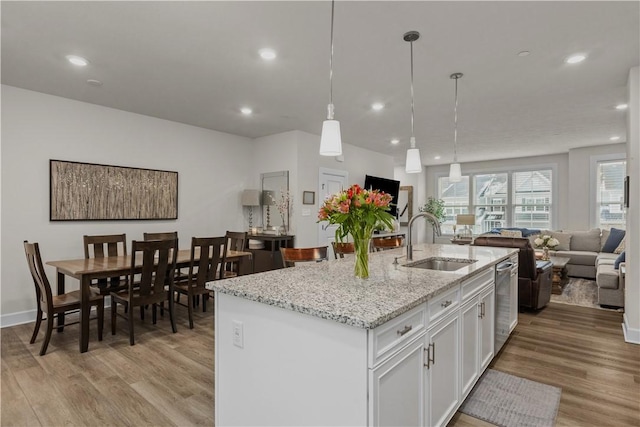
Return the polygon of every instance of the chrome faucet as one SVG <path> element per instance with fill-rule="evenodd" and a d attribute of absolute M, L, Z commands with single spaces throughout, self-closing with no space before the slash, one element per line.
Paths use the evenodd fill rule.
<path fill-rule="evenodd" d="M 431 224 L 433 225 L 433 230 L 435 235 L 440 236 L 441 232 L 440 223 L 437 217 L 432 214 L 428 212 L 419 212 L 411 218 L 408 224 L 407 254 L 406 257 L 408 261 L 412 261 L 412 225 L 415 220 L 420 217 L 425 217 L 430 220 Z"/>

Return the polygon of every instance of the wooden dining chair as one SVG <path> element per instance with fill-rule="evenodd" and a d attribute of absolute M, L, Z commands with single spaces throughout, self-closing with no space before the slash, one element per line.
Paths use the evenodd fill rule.
<path fill-rule="evenodd" d="M 324 246 L 320 247 L 300 248 L 285 248 L 281 247 L 280 250 L 282 256 L 284 267 L 294 267 L 296 262 L 307 262 L 314 261 L 319 262 L 328 260 L 327 254 L 328 250 L 328 246 Z"/>
<path fill-rule="evenodd" d="M 126 234 L 117 234 L 115 235 L 84 235 L 83 238 L 85 259 L 119 256 L 127 256 Z M 116 291 L 126 289 L 127 285 L 126 280 L 126 276 L 117 276 L 109 278 L 98 279 L 90 284 L 102 295 L 109 295 L 111 291 Z"/>
<path fill-rule="evenodd" d="M 156 324 L 156 311 L 157 305 L 168 301 L 168 310 L 173 333 L 177 332 L 174 313 L 173 295 L 174 289 L 174 272 L 176 267 L 177 251 L 177 239 L 165 240 L 133 241 L 131 249 L 131 269 L 129 274 L 127 291 L 112 292 L 111 323 L 112 335 L 115 335 L 116 325 L 116 317 L 119 316 L 127 319 L 129 327 L 129 333 L 130 345 L 134 345 L 134 326 L 132 312 L 133 307 L 152 305 L 152 323 Z M 136 273 L 136 255 L 141 255 L 142 263 L 142 270 L 140 274 L 140 280 L 134 283 L 134 277 Z M 122 305 L 127 309 L 123 315 L 117 312 L 118 303 Z"/>
<path fill-rule="evenodd" d="M 143 238 L 145 241 L 152 240 L 165 240 L 178 239 L 178 234 L 177 230 L 172 232 L 154 232 L 150 233 L 146 232 L 143 233 Z"/>
<path fill-rule="evenodd" d="M 351 254 L 355 253 L 355 247 L 353 242 L 342 242 L 344 243 L 332 241 L 332 246 L 334 254 L 335 259 L 342 258 L 344 258 L 344 254 Z"/>
<path fill-rule="evenodd" d="M 34 282 L 37 300 L 37 313 L 36 322 L 30 342 L 32 345 L 36 340 L 43 317 L 43 313 L 46 313 L 47 324 L 45 338 L 42 344 L 40 352 L 40 356 L 45 355 L 52 333 L 55 317 L 70 311 L 80 311 L 80 290 L 73 291 L 60 295 L 52 295 L 52 290 L 44 269 L 38 243 L 30 243 L 24 240 L 24 247 L 27 261 L 32 278 Z M 92 292 L 90 298 L 90 306 L 95 306 L 97 311 L 98 329 L 98 340 L 102 340 L 104 316 L 104 296 L 100 294 Z M 73 325 L 80 322 L 73 322 L 71 323 L 66 323 L 65 326 Z M 60 332 L 63 328 L 58 329 Z"/>
<path fill-rule="evenodd" d="M 237 251 L 244 251 L 247 245 L 248 236 L 248 232 L 239 232 L 227 231 L 225 235 L 226 238 L 225 243 L 226 244 L 225 253 L 230 250 Z M 224 262 L 224 278 L 234 277 L 239 275 L 239 262 Z"/>
<path fill-rule="evenodd" d="M 400 236 L 394 237 L 379 237 L 371 239 L 373 249 L 376 251 L 380 251 L 388 249 L 398 248 L 404 246 L 404 237 Z"/>
<path fill-rule="evenodd" d="M 203 312 L 206 312 L 206 302 L 211 292 L 205 288 L 205 283 L 215 280 L 221 279 L 225 271 L 221 268 L 224 259 L 223 254 L 223 248 L 226 237 L 220 237 L 200 238 L 192 237 L 189 269 L 187 279 L 176 283 L 173 289 L 179 294 L 187 295 L 187 304 L 181 304 L 177 298 L 176 302 L 188 308 L 189 324 L 190 329 L 193 329 L 193 310 L 194 306 L 193 302 L 196 297 L 202 295 Z"/>

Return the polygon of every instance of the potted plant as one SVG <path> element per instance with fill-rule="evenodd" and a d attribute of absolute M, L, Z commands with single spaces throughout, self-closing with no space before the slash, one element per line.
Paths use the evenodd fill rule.
<path fill-rule="evenodd" d="M 429 196 L 426 203 L 418 209 L 422 212 L 429 212 L 438 219 L 439 223 L 441 223 L 445 220 L 446 216 L 445 209 L 445 202 L 441 199 L 437 199 L 432 196 Z M 430 219 L 426 218 L 430 222 L 434 222 Z"/>

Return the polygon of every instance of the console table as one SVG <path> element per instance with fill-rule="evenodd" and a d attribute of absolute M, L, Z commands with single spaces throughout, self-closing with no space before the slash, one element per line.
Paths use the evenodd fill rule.
<path fill-rule="evenodd" d="M 263 241 L 264 245 L 264 248 L 258 249 L 245 249 L 253 254 L 254 266 L 254 273 L 257 273 L 282 268 L 284 268 L 280 251 L 280 247 L 293 248 L 295 236 L 293 235 L 281 235 L 259 234 L 249 234 L 247 239 Z"/>

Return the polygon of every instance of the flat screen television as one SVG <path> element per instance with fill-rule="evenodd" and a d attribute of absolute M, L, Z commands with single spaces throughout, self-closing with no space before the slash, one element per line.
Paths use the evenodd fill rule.
<path fill-rule="evenodd" d="M 393 198 L 391 204 L 391 208 L 389 212 L 392 216 L 397 217 L 397 204 L 399 192 L 400 185 L 400 181 L 384 178 L 367 175 L 365 176 L 364 188 L 368 190 L 378 190 L 391 195 Z"/>

